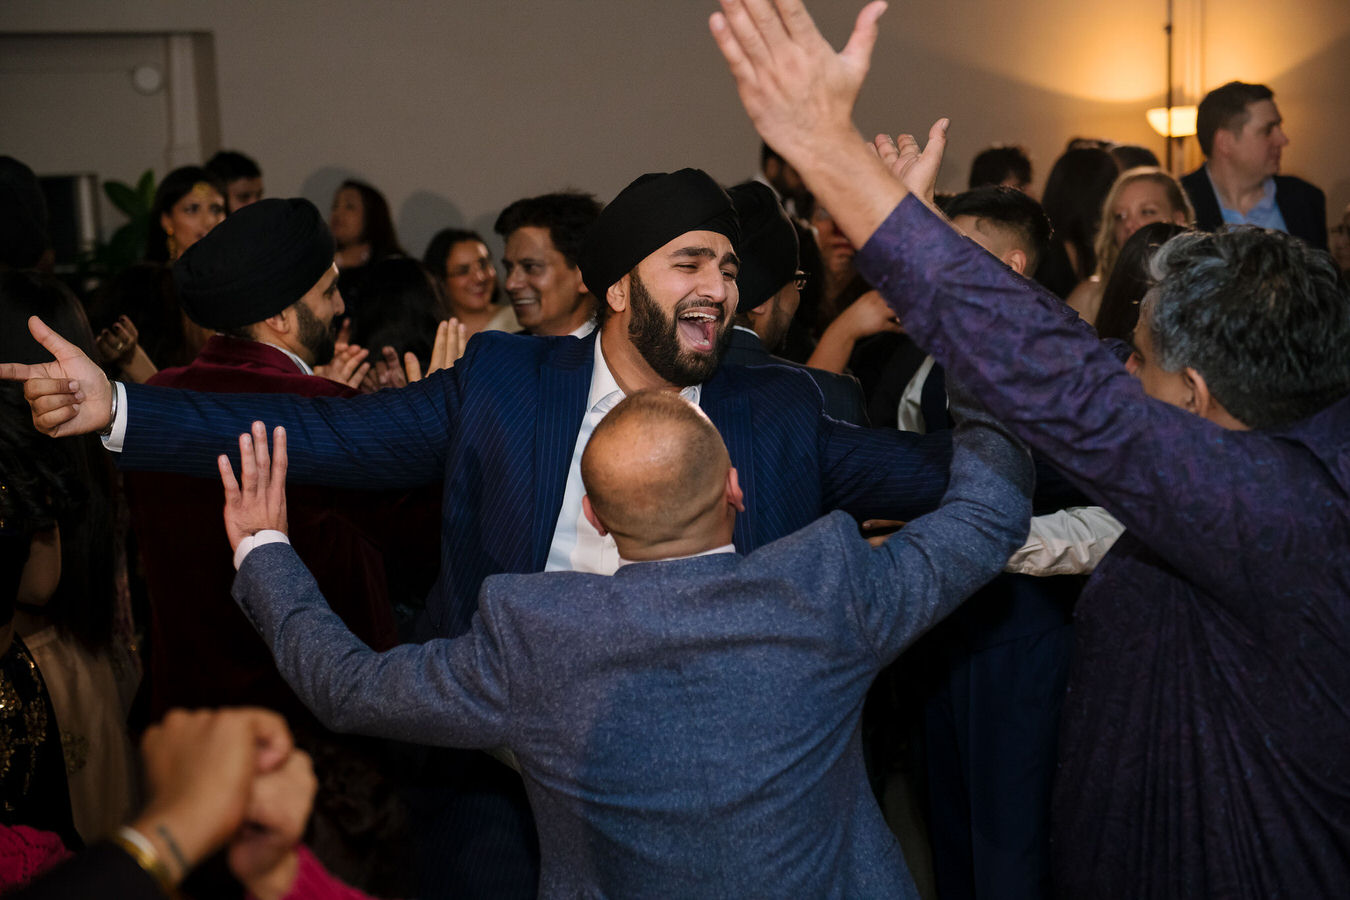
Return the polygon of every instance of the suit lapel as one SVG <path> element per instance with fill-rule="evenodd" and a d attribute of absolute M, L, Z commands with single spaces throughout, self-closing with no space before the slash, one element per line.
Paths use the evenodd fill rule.
<path fill-rule="evenodd" d="M 746 511 L 736 516 L 734 540 L 739 551 L 745 553 L 758 546 L 753 540 L 756 497 L 751 414 L 749 401 L 743 386 L 738 390 L 735 384 L 736 378 L 724 365 L 703 387 L 700 397 L 700 406 L 718 429 L 727 447 L 733 465 L 738 471 L 739 483 L 745 496 Z"/>
<path fill-rule="evenodd" d="M 566 485 L 569 468 L 578 433 L 586 411 L 586 402 L 590 388 L 597 330 L 583 340 L 560 340 L 541 366 L 535 437 L 535 485 L 532 536 L 534 571 L 541 571 L 546 563 Z"/>

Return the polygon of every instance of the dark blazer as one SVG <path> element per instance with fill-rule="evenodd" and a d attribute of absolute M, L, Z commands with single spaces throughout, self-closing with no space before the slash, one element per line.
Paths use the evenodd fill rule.
<path fill-rule="evenodd" d="M 348 399 L 206 395 L 127 384 L 128 426 L 120 464 L 127 469 L 187 472 L 211 477 L 219 452 L 237 455 L 237 437 L 255 419 L 288 427 L 291 477 L 296 481 L 357 488 L 405 489 L 443 480 L 440 574 L 428 602 L 426 635 L 453 636 L 467 631 L 484 577 L 544 570 L 590 385 L 596 333 L 584 339 L 524 337 L 489 331 L 475 336 L 457 365 L 404 388 Z M 794 531 L 832 509 L 844 509 L 858 518 L 912 519 L 936 507 L 944 489 L 951 448 L 949 435 L 924 436 L 845 425 L 823 414 L 820 394 L 806 375 L 786 367 L 723 366 L 702 386 L 701 405 L 725 440 L 746 496 L 747 512 L 736 520 L 735 543 L 745 553 Z"/>
<path fill-rule="evenodd" d="M 304 711 L 277 674 L 270 655 L 229 597 L 235 571 L 221 516 L 222 493 L 219 476 L 196 477 L 158 472 L 129 472 L 125 480 L 151 604 L 150 715 L 156 720 L 174 706 L 260 705 L 292 715 Z M 383 495 L 298 486 L 288 493 L 288 509 L 298 552 L 316 574 L 337 611 L 362 639 L 382 647 L 394 644 L 394 622 L 380 545 Z M 157 372 L 149 384 L 202 391 L 346 398 L 356 392 L 330 379 L 304 374 L 283 352 L 264 343 L 213 335 L 190 366 Z"/>
<path fill-rule="evenodd" d="M 915 521 L 876 550 L 859 536 L 853 520 L 839 511 L 746 556 L 730 553 L 627 565 L 611 576 L 566 572 L 494 576 L 483 584 L 480 607 L 468 635 L 374 654 L 335 618 L 291 549 L 278 543 L 256 548 L 241 566 L 234 595 L 276 655 L 279 668 L 320 719 L 333 728 L 448 746 L 510 747 L 518 758 L 540 829 L 542 897 L 683 897 L 918 897 L 895 840 L 881 817 L 863 768 L 859 722 L 865 695 L 877 671 L 1000 567 L 1026 535 L 1032 469 L 1024 452 L 986 426 L 959 429 L 950 488 L 939 511 Z"/>
<path fill-rule="evenodd" d="M 1315 186 L 1294 176 L 1275 175 L 1276 202 L 1290 234 L 1302 239 L 1312 246 L 1325 251 L 1328 247 L 1328 238 L 1325 194 Z M 1219 203 L 1204 166 L 1180 179 L 1195 208 L 1198 229 L 1214 232 L 1224 224 Z"/>
<path fill-rule="evenodd" d="M 769 365 L 782 365 L 805 372 L 814 380 L 823 397 L 825 413 L 838 420 L 866 428 L 869 424 L 861 388 L 856 378 L 810 367 L 770 354 L 756 333 L 745 328 L 735 327 L 730 330 L 729 341 L 722 360 L 725 364 L 750 366 Z"/>

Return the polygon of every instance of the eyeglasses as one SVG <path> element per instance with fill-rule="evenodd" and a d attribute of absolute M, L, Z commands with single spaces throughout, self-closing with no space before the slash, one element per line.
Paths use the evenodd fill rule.
<path fill-rule="evenodd" d="M 797 290 L 800 291 L 804 290 L 809 280 L 807 275 L 800 270 L 795 273 L 793 282 Z"/>

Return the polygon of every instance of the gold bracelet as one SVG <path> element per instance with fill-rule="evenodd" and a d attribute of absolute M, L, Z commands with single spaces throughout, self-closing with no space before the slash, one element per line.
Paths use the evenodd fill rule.
<path fill-rule="evenodd" d="M 175 885 L 171 874 L 165 862 L 160 858 L 153 845 L 144 835 L 129 826 L 122 826 L 110 839 L 122 849 L 148 874 L 153 878 L 166 896 L 171 897 L 175 896 Z"/>

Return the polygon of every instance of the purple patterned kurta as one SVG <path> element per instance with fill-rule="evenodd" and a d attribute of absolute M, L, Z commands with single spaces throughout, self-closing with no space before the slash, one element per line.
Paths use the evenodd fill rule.
<path fill-rule="evenodd" d="M 1064 897 L 1350 897 L 1350 397 L 1303 421 L 1278 430 L 1234 432 L 1151 398 L 1064 305 L 952 230 L 913 198 L 904 200 L 858 254 L 858 266 L 895 308 L 912 337 L 1032 445 L 1129 529 L 1096 571 L 1077 607 L 1075 655 L 1063 715 L 1052 824 L 1055 889 Z"/>

